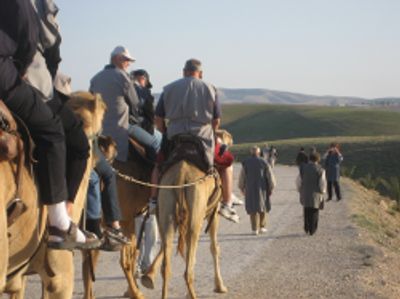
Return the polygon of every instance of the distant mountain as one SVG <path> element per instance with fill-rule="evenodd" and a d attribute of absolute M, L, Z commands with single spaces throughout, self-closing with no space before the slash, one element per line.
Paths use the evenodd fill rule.
<path fill-rule="evenodd" d="M 338 96 L 329 96 L 331 95 L 321 96 L 309 95 L 305 94 L 289 92 L 264 89 L 241 89 L 219 88 L 219 98 L 222 104 L 227 103 L 256 103 L 260 104 L 264 103 L 279 104 L 312 105 L 335 106 L 373 106 L 377 105 L 379 106 L 396 105 L 400 106 L 400 98 L 365 99 L 365 98 Z"/>

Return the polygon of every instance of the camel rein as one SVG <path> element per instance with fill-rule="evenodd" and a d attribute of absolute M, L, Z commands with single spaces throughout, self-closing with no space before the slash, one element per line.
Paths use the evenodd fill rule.
<path fill-rule="evenodd" d="M 129 182 L 135 183 L 144 186 L 153 188 L 164 189 L 179 189 L 187 187 L 193 186 L 205 180 L 210 177 L 215 177 L 215 173 L 213 170 L 213 173 L 207 174 L 200 178 L 192 182 L 187 183 L 179 185 L 164 185 L 154 184 L 142 181 L 134 178 L 134 177 L 123 174 L 118 170 L 114 168 L 112 168 L 115 173 L 121 178 Z"/>

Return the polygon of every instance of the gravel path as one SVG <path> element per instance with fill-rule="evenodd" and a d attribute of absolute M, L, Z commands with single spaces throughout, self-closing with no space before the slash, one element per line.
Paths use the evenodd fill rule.
<path fill-rule="evenodd" d="M 298 168 L 277 165 L 274 170 L 277 180 L 277 187 L 272 198 L 272 204 L 267 233 L 259 236 L 252 236 L 249 219 L 241 205 L 238 209 L 241 220 L 240 224 L 234 224 L 223 219 L 220 220 L 219 241 L 221 248 L 221 272 L 229 293 L 220 295 L 213 293 L 213 271 L 208 236 L 202 235 L 198 250 L 195 272 L 196 291 L 199 298 L 371 298 L 380 298 L 366 287 L 360 277 L 369 255 L 369 247 L 360 243 L 358 233 L 349 220 L 346 203 L 347 186 L 344 184 L 344 200 L 340 202 L 332 201 L 325 205 L 325 210 L 321 211 L 318 232 L 313 236 L 309 236 L 304 233 L 302 211 L 294 183 Z M 95 287 L 97 298 L 121 298 L 127 285 L 119 265 L 119 253 L 104 253 L 100 259 Z M 186 287 L 183 279 L 184 265 L 180 256 L 174 256 L 173 261 L 173 274 L 169 290 L 169 299 L 186 298 Z M 27 298 L 40 298 L 40 285 L 37 277 L 30 277 Z M 76 255 L 77 274 L 74 298 L 82 298 L 82 284 L 80 272 L 80 254 Z M 142 288 L 146 298 L 161 298 L 161 278 L 158 278 L 155 291 Z M 238 175 L 239 166 L 235 164 L 235 179 Z M 235 194 L 239 195 L 238 189 L 234 189 Z"/>

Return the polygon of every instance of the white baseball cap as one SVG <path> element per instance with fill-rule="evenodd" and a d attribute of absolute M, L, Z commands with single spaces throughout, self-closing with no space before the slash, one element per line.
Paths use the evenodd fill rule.
<path fill-rule="evenodd" d="M 111 53 L 111 58 L 117 55 L 121 55 L 127 59 L 131 61 L 135 61 L 136 59 L 130 55 L 129 51 L 124 47 L 122 46 L 118 46 L 114 48 L 114 49 Z"/>

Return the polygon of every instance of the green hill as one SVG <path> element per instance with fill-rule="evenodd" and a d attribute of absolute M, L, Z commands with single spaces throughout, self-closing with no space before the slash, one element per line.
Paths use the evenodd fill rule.
<path fill-rule="evenodd" d="M 251 142 L 286 139 L 312 137 L 337 136 L 370 136 L 391 135 L 400 134 L 400 130 L 399 111 L 395 111 L 366 108 L 342 107 L 306 106 L 255 104 L 226 104 L 222 106 L 223 116 L 222 126 L 233 134 L 235 143 Z"/>

